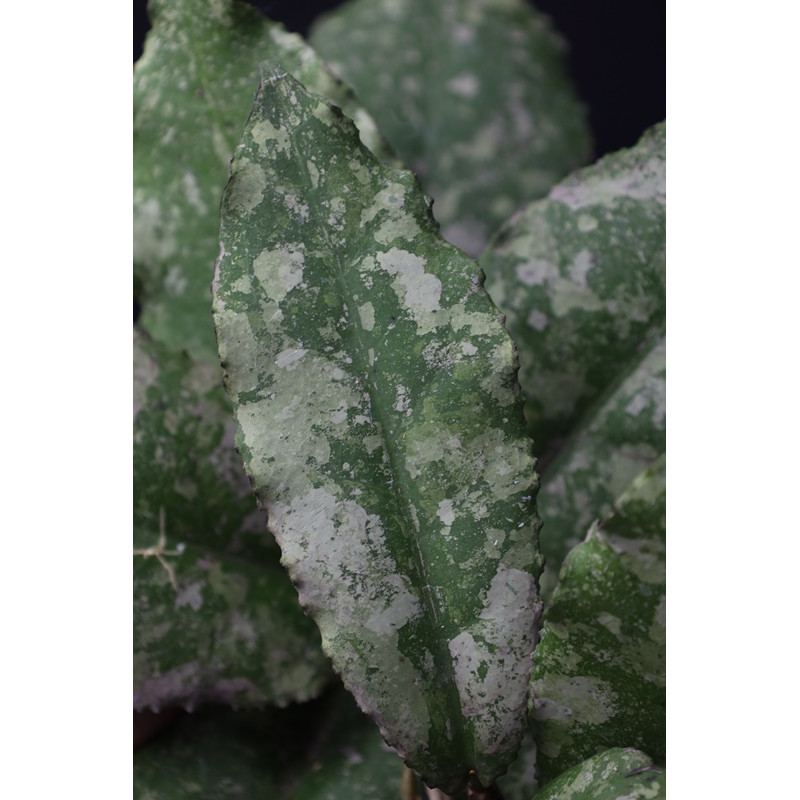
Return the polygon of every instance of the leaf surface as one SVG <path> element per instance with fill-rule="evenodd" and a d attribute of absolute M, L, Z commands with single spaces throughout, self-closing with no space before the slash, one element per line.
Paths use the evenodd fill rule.
<path fill-rule="evenodd" d="M 546 522 L 540 541 L 547 565 L 541 580 L 542 595 L 549 598 L 555 584 L 561 564 L 569 551 L 583 540 L 592 521 L 610 514 L 616 499 L 636 476 L 666 451 L 666 357 L 664 336 L 659 335 L 633 365 L 627 365 L 628 373 L 623 372 L 617 382 L 581 424 L 577 425 L 556 458 L 544 470 L 537 506 Z"/>
<path fill-rule="evenodd" d="M 591 528 L 585 542 L 573 549 L 566 559 L 551 603 L 547 610 L 535 656 L 532 691 L 535 704 L 532 725 L 537 744 L 540 781 L 544 784 L 575 764 L 604 748 L 630 745 L 649 753 L 659 764 L 665 760 L 665 498 L 666 460 L 665 455 L 636 479 L 616 503 L 613 514 Z"/>
<path fill-rule="evenodd" d="M 140 325 L 155 338 L 210 362 L 217 361 L 211 314 L 210 286 L 218 250 L 219 200 L 227 179 L 230 158 L 250 109 L 259 78 L 258 63 L 269 57 L 296 71 L 306 85 L 332 99 L 356 118 L 366 142 L 382 157 L 390 155 L 370 117 L 356 104 L 352 92 L 329 74 L 309 46 L 298 35 L 288 33 L 244 3 L 227 0 L 150 0 L 148 10 L 152 23 L 143 54 L 134 69 L 134 287 L 142 306 Z"/>
<path fill-rule="evenodd" d="M 499 231 L 479 261 L 487 274 L 486 288 L 507 317 L 507 325 L 520 350 L 520 380 L 526 399 L 526 413 L 537 450 L 545 461 L 587 412 L 640 355 L 642 344 L 665 325 L 665 248 L 666 198 L 665 191 L 666 125 L 662 123 L 649 130 L 635 147 L 612 154 L 572 175 L 552 189 L 547 198 L 528 205 Z"/>
<path fill-rule="evenodd" d="M 279 69 L 268 67 L 234 161 L 222 205 L 221 252 L 213 293 L 220 354 L 238 423 L 237 444 L 303 604 L 321 629 L 323 646 L 361 707 L 377 721 L 386 739 L 429 784 L 452 789 L 462 786 L 471 767 L 486 785 L 511 761 L 524 727 L 526 687 L 540 606 L 535 578 L 541 570 L 535 498 L 538 482 L 522 416 L 513 344 L 484 289 L 477 265 L 441 239 L 425 198 L 412 174 L 382 166 L 360 143 L 352 122 Z"/>
<path fill-rule="evenodd" d="M 181 800 L 201 797 L 217 800 L 261 798 L 284 798 L 294 800 L 398 800 L 401 796 L 402 760 L 384 742 L 371 720 L 360 711 L 349 694 L 341 686 L 309 704 L 297 704 L 284 709 L 272 708 L 238 711 L 209 705 L 183 717 L 134 754 L 134 800 Z"/>
<path fill-rule="evenodd" d="M 522 0 L 360 0 L 341 5 L 312 29 L 311 41 L 320 54 L 356 91 L 404 162 L 419 174 L 424 189 L 435 199 L 434 214 L 443 226 L 443 236 L 475 257 L 481 252 L 493 230 L 520 205 L 545 194 L 555 182 L 588 159 L 590 139 L 583 111 L 564 71 L 562 42 L 547 19 Z"/>
<path fill-rule="evenodd" d="M 329 665 L 320 648 L 318 632 L 298 606 L 296 593 L 279 564 L 279 549 L 267 530 L 265 514 L 258 510 L 233 441 L 234 425 L 229 403 L 219 380 L 219 370 L 174 353 L 134 331 L 134 707 L 138 709 L 211 701 L 247 705 L 305 700 L 319 692 L 330 677 Z M 164 542 L 159 549 L 162 515 Z"/>
<path fill-rule="evenodd" d="M 652 761 L 646 754 L 631 748 L 612 748 L 596 755 L 568 770 L 550 783 L 540 792 L 536 794 L 536 800 L 666 800 L 666 775 L 664 769 L 652 767 Z"/>
<path fill-rule="evenodd" d="M 402 759 L 386 745 L 371 720 L 360 711 L 349 694 L 342 690 L 333 696 L 330 711 L 320 724 L 318 731 L 318 745 L 310 754 L 308 763 L 296 771 L 300 777 L 288 793 L 292 800 L 352 800 L 359 798 L 374 800 L 397 800 L 401 797 Z"/>
<path fill-rule="evenodd" d="M 133 800 L 195 800 L 199 798 L 213 798 L 217 800 L 241 800 L 245 798 L 281 798 L 280 783 L 281 769 L 293 753 L 286 746 L 287 735 L 286 724 L 289 712 L 272 709 L 240 711 L 211 706 L 184 716 L 156 738 L 133 754 Z"/>

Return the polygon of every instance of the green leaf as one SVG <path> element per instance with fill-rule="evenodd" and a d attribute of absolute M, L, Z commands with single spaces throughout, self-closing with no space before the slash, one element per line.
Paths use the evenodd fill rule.
<path fill-rule="evenodd" d="M 536 800 L 666 800 L 666 776 L 663 769 L 652 766 L 652 761 L 647 755 L 631 748 L 614 748 L 598 754 L 568 770 L 549 784 L 540 792 L 536 794 Z"/>
<path fill-rule="evenodd" d="M 363 715 L 353 701 L 351 696 L 342 690 L 333 697 L 330 711 L 317 730 L 318 745 L 310 755 L 308 764 L 296 772 L 302 776 L 289 792 L 293 800 L 401 800 L 402 762 L 397 753 L 387 747 L 371 720 Z"/>
<path fill-rule="evenodd" d="M 545 467 L 537 505 L 546 522 L 541 537 L 541 547 L 547 563 L 540 587 L 544 596 L 549 598 L 565 555 L 583 539 L 592 522 L 610 513 L 615 500 L 634 478 L 666 450 L 666 357 L 664 336 L 659 336 L 627 374 L 622 374 L 620 381 L 576 429 L 554 461 Z"/>
<path fill-rule="evenodd" d="M 536 766 L 536 744 L 530 726 L 523 738 L 516 758 L 509 767 L 506 773 L 498 780 L 497 784 L 503 800 L 530 800 L 538 788 L 538 782 Z"/>
<path fill-rule="evenodd" d="M 134 754 L 134 800 L 174 800 L 203 798 L 247 800 L 251 798 L 289 798 L 297 800 L 398 800 L 401 796 L 402 760 L 384 742 L 371 720 L 360 712 L 350 695 L 340 687 L 309 704 L 294 705 L 287 708 L 239 711 L 211 706 L 183 716 L 170 728 Z"/>
<path fill-rule="evenodd" d="M 475 257 L 481 252 L 493 230 L 523 203 L 544 195 L 555 182 L 588 159 L 590 146 L 584 114 L 564 70 L 564 46 L 547 19 L 521 0 L 354 0 L 339 7 L 315 26 L 310 39 L 323 58 L 351 85 L 406 164 L 419 174 L 424 190 L 435 198 L 434 214 L 443 226 L 443 236 Z"/>
<path fill-rule="evenodd" d="M 535 499 L 538 481 L 524 427 L 513 344 L 483 288 L 477 265 L 442 240 L 414 176 L 382 165 L 360 144 L 355 127 L 339 112 L 277 68 L 263 79 L 222 201 L 221 254 L 215 286 L 214 311 L 221 357 L 239 428 L 236 442 L 305 608 L 320 627 L 324 647 L 361 707 L 377 721 L 386 739 L 428 783 L 453 790 L 464 784 L 469 767 L 477 770 L 484 785 L 492 782 L 512 758 L 524 727 L 527 684 L 539 610 L 536 579 L 541 569 Z"/>
<path fill-rule="evenodd" d="M 218 252 L 219 200 L 227 178 L 230 159 L 250 109 L 259 77 L 258 64 L 264 58 L 278 59 L 287 69 L 296 70 L 305 84 L 341 105 L 357 120 L 366 141 L 382 158 L 390 155 L 371 119 L 355 102 L 352 92 L 329 74 L 302 38 L 288 33 L 246 4 L 227 0 L 150 0 L 148 11 L 153 25 L 134 73 L 134 279 L 142 306 L 140 325 L 155 338 L 213 363 L 216 358 L 209 289 Z"/>
<path fill-rule="evenodd" d="M 201 797 L 217 800 L 241 800 L 245 798 L 276 798 L 281 796 L 280 779 L 282 766 L 295 752 L 286 746 L 287 734 L 286 725 L 291 713 L 274 709 L 238 711 L 216 707 L 208 707 L 182 717 L 169 729 L 135 753 L 133 759 L 133 800 L 196 800 Z M 289 738 L 293 743 L 297 736 L 290 733 Z"/>
<path fill-rule="evenodd" d="M 298 607 L 296 592 L 280 566 L 278 547 L 266 529 L 266 516 L 257 509 L 240 458 L 233 448 L 234 422 L 216 368 L 194 362 L 134 332 L 134 708 L 188 705 L 207 700 L 245 705 L 306 699 L 318 693 L 330 677 L 328 662 L 320 648 L 318 632 Z M 159 542 L 163 522 L 164 542 Z"/>
<path fill-rule="evenodd" d="M 566 559 L 552 602 L 546 613 L 541 638 L 534 657 L 532 692 L 535 703 L 533 718 L 541 783 L 547 782 L 576 763 L 605 748 L 631 745 L 652 755 L 660 764 L 665 758 L 665 502 L 666 459 L 665 455 L 635 480 L 618 501 L 614 513 L 601 523 L 592 526 L 585 542 L 573 549 Z"/>
<path fill-rule="evenodd" d="M 537 450 L 546 459 L 599 397 L 625 372 L 627 363 L 638 360 L 642 344 L 665 324 L 665 151 L 666 129 L 665 122 L 648 131 L 634 148 L 616 153 L 573 175 L 551 190 L 549 197 L 529 205 L 500 230 L 480 260 L 487 276 L 486 286 L 495 302 L 507 314 L 507 325 L 520 350 L 520 382 L 527 400 L 526 413 Z"/>

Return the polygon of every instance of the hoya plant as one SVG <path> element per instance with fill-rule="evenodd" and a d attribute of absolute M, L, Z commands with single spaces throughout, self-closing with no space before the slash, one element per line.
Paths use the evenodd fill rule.
<path fill-rule="evenodd" d="M 524 0 L 349 0 L 316 23 L 307 41 L 237 0 L 150 0 L 151 30 L 134 72 L 134 294 L 142 312 L 134 325 L 134 710 L 142 741 L 133 758 L 136 798 L 564 798 L 665 798 L 665 123 L 644 131 L 638 144 L 593 162 L 586 115 L 565 72 L 563 43 L 549 21 Z"/>

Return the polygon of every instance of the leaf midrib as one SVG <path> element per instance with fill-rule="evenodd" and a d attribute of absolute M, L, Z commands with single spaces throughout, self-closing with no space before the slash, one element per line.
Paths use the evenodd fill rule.
<path fill-rule="evenodd" d="M 380 431 L 389 460 L 391 475 L 403 479 L 394 481 L 392 495 L 396 500 L 403 539 L 414 543 L 418 573 L 423 579 L 415 587 L 432 615 L 436 633 L 439 629 L 439 618 L 444 609 L 440 608 L 432 588 L 425 557 L 417 537 L 413 535 L 413 526 L 409 521 L 412 503 L 405 486 L 409 478 L 400 461 L 400 456 L 389 433 L 397 426 L 389 423 L 394 419 L 387 407 L 391 405 L 375 379 L 377 370 L 369 367 L 366 355 L 369 349 L 364 343 L 362 326 L 356 318 L 357 314 L 350 312 L 348 303 L 347 325 L 354 333 L 357 349 L 349 351 L 359 374 L 367 377 L 364 383 L 373 389 L 369 393 L 371 411 Z M 307 196 L 314 211 L 313 220 L 325 219 L 303 155 L 295 135 L 295 129 L 287 122 L 282 105 L 278 103 L 278 111 L 283 129 L 288 132 L 293 154 L 308 189 Z M 447 709 L 461 708 L 460 696 L 455 681 L 449 649 L 441 637 L 435 636 L 433 643 L 437 659 L 447 679 Z M 326 262 L 334 264 L 335 277 L 344 303 L 352 296 L 345 278 L 348 268 L 331 240 L 326 226 L 317 224 L 315 228 L 322 238 L 330 255 Z M 468 738 L 461 714 L 447 715 L 456 724 L 452 739 L 454 751 L 466 754 L 472 750 L 468 745 Z M 382 165 L 375 159 L 382 172 L 391 172 L 390 168 Z M 365 149 L 356 132 L 356 145 Z M 263 90 L 267 81 L 261 81 Z M 425 695 L 427 705 L 430 698 Z"/>

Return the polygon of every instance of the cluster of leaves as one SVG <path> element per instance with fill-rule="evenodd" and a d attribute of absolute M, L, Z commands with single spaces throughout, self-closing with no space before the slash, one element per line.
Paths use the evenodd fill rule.
<path fill-rule="evenodd" d="M 589 138 L 583 114 L 563 71 L 561 42 L 547 21 L 521 0 L 352 0 L 316 24 L 309 44 L 236 0 L 150 0 L 151 32 L 134 74 L 134 289 L 143 312 L 134 330 L 134 709 L 192 709 L 134 756 L 136 798 L 263 796 L 313 798 L 414 796 L 398 752 L 429 786 L 480 795 L 475 776 L 507 798 L 664 797 L 665 728 L 664 124 L 645 133 L 638 145 L 588 166 Z"/>

